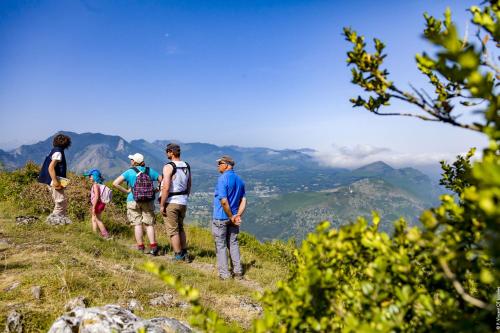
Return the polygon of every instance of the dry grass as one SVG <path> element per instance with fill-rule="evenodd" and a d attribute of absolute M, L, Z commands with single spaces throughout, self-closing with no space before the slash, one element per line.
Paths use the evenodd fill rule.
<path fill-rule="evenodd" d="M 170 262 L 167 256 L 153 257 L 138 253 L 132 248 L 133 242 L 129 232 L 121 229 L 114 230 L 114 240 L 106 241 L 93 234 L 88 220 L 70 225 L 53 227 L 41 221 L 28 226 L 17 226 L 14 216 L 22 214 L 10 204 L 0 201 L 0 328 L 4 326 L 8 311 L 15 308 L 23 314 L 26 332 L 45 332 L 55 319 L 63 313 L 66 301 L 81 295 L 87 298 L 92 307 L 107 304 L 125 304 L 131 299 L 138 299 L 144 309 L 136 311 L 137 315 L 146 318 L 164 316 L 187 320 L 189 310 L 179 306 L 165 307 L 151 306 L 148 301 L 163 292 L 175 295 L 177 302 L 183 301 L 159 280 L 141 269 L 141 265 L 148 260 L 164 265 L 170 273 L 181 278 L 184 283 L 194 286 L 200 290 L 204 304 L 220 313 L 222 317 L 236 322 L 237 326 L 248 327 L 257 313 L 239 308 L 240 298 L 251 299 L 259 287 L 270 288 L 276 280 L 285 278 L 287 271 L 283 264 L 255 254 L 254 249 L 242 247 L 242 256 L 250 281 L 219 281 L 214 268 L 215 258 L 212 238 L 208 230 L 192 227 L 187 230 L 190 249 L 195 258 L 192 264 Z M 34 299 L 31 292 L 32 286 L 42 286 L 42 296 L 40 300 Z M 159 245 L 167 244 L 166 237 L 159 227 Z"/>

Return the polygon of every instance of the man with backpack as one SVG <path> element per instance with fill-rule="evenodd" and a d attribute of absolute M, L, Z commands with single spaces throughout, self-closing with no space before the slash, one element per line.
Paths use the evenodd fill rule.
<path fill-rule="evenodd" d="M 186 214 L 188 198 L 191 190 L 191 173 L 189 164 L 180 159 L 181 150 L 179 145 L 174 143 L 169 143 L 166 148 L 167 159 L 172 160 L 163 167 L 163 179 L 161 187 L 160 202 L 160 210 L 164 218 L 166 228 L 174 254 L 173 261 L 189 261 L 187 250 L 186 236 L 183 223 Z"/>
<path fill-rule="evenodd" d="M 154 204 L 155 192 L 154 181 L 161 182 L 162 176 L 155 170 L 145 166 L 144 157 L 141 153 L 137 153 L 129 156 L 131 167 L 116 178 L 113 182 L 113 186 L 122 192 L 128 194 L 127 199 L 127 216 L 130 222 L 134 227 L 134 232 L 138 250 L 144 252 L 145 247 L 143 241 L 143 224 L 150 243 L 150 249 L 149 253 L 156 256 L 159 252 L 159 248 L 156 243 L 154 226 L 155 222 Z M 125 188 L 120 184 L 125 181 L 129 188 Z"/>
<path fill-rule="evenodd" d="M 71 139 L 69 136 L 62 134 L 57 134 L 53 140 L 53 148 L 46 157 L 43 164 L 39 175 L 38 180 L 41 183 L 47 184 L 51 193 L 54 204 L 54 210 L 47 218 L 47 223 L 52 225 L 65 224 L 70 224 L 71 220 L 67 216 L 67 198 L 65 194 L 65 187 L 67 184 L 66 174 L 67 170 L 67 164 L 64 151 L 71 146 Z"/>

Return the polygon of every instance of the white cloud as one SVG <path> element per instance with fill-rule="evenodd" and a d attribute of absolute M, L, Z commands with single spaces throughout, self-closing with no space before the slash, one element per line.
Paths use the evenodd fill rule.
<path fill-rule="evenodd" d="M 382 161 L 394 167 L 404 167 L 409 166 L 418 167 L 420 166 L 439 165 L 439 161 L 444 160 L 451 162 L 455 160 L 456 155 L 461 154 L 465 154 L 465 152 L 451 153 L 437 153 L 433 152 L 425 153 L 417 153 L 399 152 L 383 147 L 377 147 L 369 145 L 358 145 L 351 147 L 332 145 L 331 149 L 324 151 L 317 151 L 311 154 L 314 157 L 323 165 L 331 167 L 354 168 L 378 161 Z"/>
<path fill-rule="evenodd" d="M 366 158 L 369 156 L 377 155 L 383 153 L 387 153 L 391 151 L 389 148 L 384 148 L 371 146 L 366 144 L 364 145 L 357 145 L 353 147 L 339 147 L 332 145 L 333 148 L 338 150 L 341 154 L 349 157 L 361 159 Z"/>

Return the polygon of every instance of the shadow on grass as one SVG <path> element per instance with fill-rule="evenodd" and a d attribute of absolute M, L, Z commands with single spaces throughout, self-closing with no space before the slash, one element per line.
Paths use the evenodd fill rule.
<path fill-rule="evenodd" d="M 190 255 L 194 258 L 193 259 L 197 257 L 201 257 L 214 258 L 215 256 L 216 255 L 214 250 L 199 249 L 195 248 L 190 251 Z"/>
<path fill-rule="evenodd" d="M 109 233 L 113 235 L 118 235 L 126 237 L 131 237 L 133 236 L 132 227 L 127 225 L 115 223 L 105 223 L 105 225 Z"/>
<path fill-rule="evenodd" d="M 0 268 L 3 271 L 14 269 L 26 269 L 31 268 L 31 266 L 33 265 L 29 264 L 22 263 L 16 262 L 12 263 L 9 263 L 1 265 Z"/>
<path fill-rule="evenodd" d="M 245 262 L 242 263 L 243 272 L 246 273 L 250 271 L 251 269 L 252 268 L 257 266 L 256 264 L 256 260 L 253 260 L 247 263 Z"/>

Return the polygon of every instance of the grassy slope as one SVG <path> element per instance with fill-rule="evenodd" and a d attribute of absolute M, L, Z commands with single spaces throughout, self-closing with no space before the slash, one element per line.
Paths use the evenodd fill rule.
<path fill-rule="evenodd" d="M 213 266 L 215 259 L 212 237 L 207 229 L 192 227 L 187 230 L 190 248 L 195 257 L 193 264 L 169 262 L 166 256 L 152 257 L 135 252 L 131 235 L 117 234 L 112 241 L 105 241 L 91 233 L 90 222 L 86 221 L 66 226 L 51 227 L 40 221 L 27 227 L 15 225 L 15 216 L 22 214 L 6 202 L 0 202 L 0 271 L 0 327 L 4 327 L 7 314 L 11 308 L 15 308 L 24 315 L 25 332 L 45 332 L 54 320 L 64 312 L 64 305 L 71 298 L 82 295 L 88 298 L 92 307 L 107 304 L 124 304 L 132 298 L 139 300 L 144 309 L 135 313 L 139 316 L 146 318 L 161 316 L 168 316 L 186 320 L 190 311 L 179 307 L 154 307 L 149 305 L 149 301 L 157 293 L 169 293 L 179 297 L 156 278 L 142 271 L 140 267 L 147 260 L 164 265 L 171 274 L 181 277 L 182 281 L 199 289 L 205 305 L 215 310 L 235 325 L 247 327 L 256 314 L 239 309 L 239 297 L 253 298 L 260 288 L 272 288 L 277 280 L 283 279 L 287 273 L 286 265 L 280 261 L 278 256 L 265 255 L 269 247 L 256 242 L 253 238 L 246 235 L 242 237 L 242 257 L 249 281 L 219 281 Z M 36 301 L 30 293 L 33 286 L 42 286 L 42 298 Z M 159 232 L 159 244 L 167 244 L 164 232 Z M 15 282 L 21 282 L 20 286 L 6 292 Z"/>

